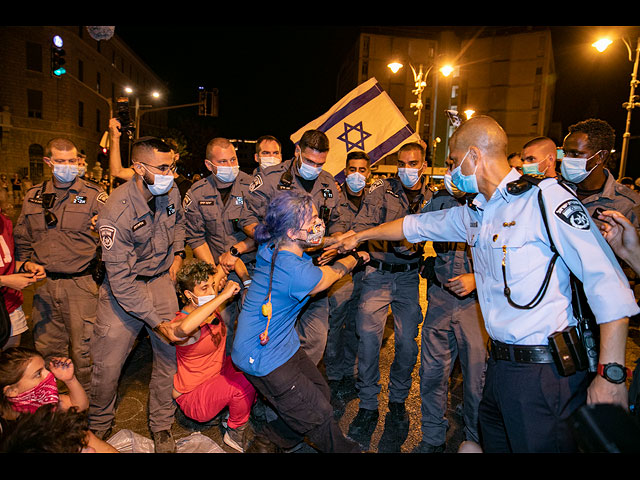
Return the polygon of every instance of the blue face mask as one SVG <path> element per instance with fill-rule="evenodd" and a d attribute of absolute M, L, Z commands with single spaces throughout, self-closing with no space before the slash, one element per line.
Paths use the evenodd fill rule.
<path fill-rule="evenodd" d="M 588 158 L 579 158 L 568 156 L 564 156 L 561 163 L 561 172 L 564 179 L 572 183 L 579 183 L 586 179 L 592 171 L 596 168 L 597 164 L 589 171 L 586 170 L 586 163 L 601 151 L 595 152 L 595 154 Z"/>
<path fill-rule="evenodd" d="M 68 183 L 74 181 L 78 174 L 78 166 L 70 164 L 53 164 L 53 174 L 56 179 L 62 183 Z"/>
<path fill-rule="evenodd" d="M 365 187 L 366 183 L 366 179 L 363 175 L 358 172 L 354 172 L 346 177 L 346 182 L 349 188 L 352 192 L 357 193 L 361 191 Z"/>
<path fill-rule="evenodd" d="M 533 175 L 544 175 L 544 173 L 539 171 L 539 163 L 523 163 L 522 168 L 523 175 L 524 174 Z"/>
<path fill-rule="evenodd" d="M 309 165 L 302 161 L 300 156 L 300 164 L 298 168 L 298 171 L 303 178 L 307 180 L 315 180 L 319 175 L 322 171 L 323 167 L 314 167 Z"/>
<path fill-rule="evenodd" d="M 465 155 L 459 166 L 454 169 L 451 174 L 451 178 L 454 184 L 462 191 L 469 193 L 478 193 L 479 191 L 477 180 L 475 172 L 477 169 L 477 164 L 473 174 L 469 175 L 463 175 L 461 172 L 461 166 L 464 162 L 469 152 L 469 150 Z"/>
<path fill-rule="evenodd" d="M 239 172 L 239 165 L 233 166 L 216 166 L 216 175 L 219 180 L 224 183 L 229 183 L 234 182 Z"/>
<path fill-rule="evenodd" d="M 398 168 L 398 176 L 405 187 L 410 188 L 414 186 L 420 179 L 420 169 L 414 168 Z"/>

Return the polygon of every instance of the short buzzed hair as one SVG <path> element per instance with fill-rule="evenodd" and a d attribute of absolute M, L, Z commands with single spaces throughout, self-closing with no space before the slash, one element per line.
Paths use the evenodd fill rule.
<path fill-rule="evenodd" d="M 422 157 L 424 158 L 425 154 L 425 148 L 420 143 L 416 142 L 411 142 L 403 145 L 399 148 L 398 153 L 399 155 L 401 152 L 410 151 L 419 151 Z"/>
<path fill-rule="evenodd" d="M 272 141 L 277 143 L 280 149 L 282 148 L 280 141 L 274 136 L 270 135 L 263 135 L 256 140 L 256 153 L 260 153 L 261 149 L 260 144 L 266 141 Z"/>
<path fill-rule="evenodd" d="M 225 149 L 231 147 L 235 148 L 231 142 L 227 139 L 222 137 L 216 137 L 209 141 L 206 147 L 205 154 L 205 159 L 211 159 L 213 148 L 217 147 Z"/>
<path fill-rule="evenodd" d="M 348 153 L 346 159 L 346 166 L 348 167 L 350 160 L 358 160 L 360 159 L 365 160 L 370 163 L 370 159 L 367 153 L 363 151 L 354 151 Z"/>
<path fill-rule="evenodd" d="M 56 148 L 54 149 L 61 151 L 69 151 L 75 149 L 77 152 L 77 146 L 70 139 L 58 137 L 50 140 L 47 143 L 45 147 L 44 154 L 45 157 L 51 157 L 52 153 L 52 149 Z"/>
<path fill-rule="evenodd" d="M 535 145 L 542 144 L 556 145 L 554 141 L 550 138 L 545 136 L 540 136 L 532 139 L 525 143 L 523 147 L 522 146 L 523 151 L 524 149 Z"/>
<path fill-rule="evenodd" d="M 135 162 L 137 157 L 146 155 L 154 150 L 164 153 L 171 152 L 172 148 L 168 145 L 161 139 L 156 137 L 142 137 L 134 142 L 132 146 L 132 152 L 131 157 Z"/>

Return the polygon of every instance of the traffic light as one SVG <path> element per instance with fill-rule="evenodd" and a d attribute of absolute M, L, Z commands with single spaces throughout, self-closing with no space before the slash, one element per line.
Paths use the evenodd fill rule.
<path fill-rule="evenodd" d="M 218 117 L 218 89 L 213 89 L 212 91 L 208 91 L 203 87 L 199 87 L 199 110 L 198 114 L 201 116 L 207 116 Z"/>
<path fill-rule="evenodd" d="M 65 52 L 63 48 L 63 40 L 59 35 L 55 35 L 52 40 L 51 51 L 51 71 L 52 75 L 56 77 L 60 77 L 66 73 L 66 69 L 64 67 L 66 61 L 64 57 L 65 56 Z"/>

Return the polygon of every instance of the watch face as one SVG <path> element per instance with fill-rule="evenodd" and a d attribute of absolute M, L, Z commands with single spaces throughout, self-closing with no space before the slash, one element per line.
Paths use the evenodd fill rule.
<path fill-rule="evenodd" d="M 624 370 L 620 366 L 616 365 L 608 365 L 605 369 L 605 373 L 608 378 L 615 382 L 620 382 L 624 380 L 626 376 Z"/>

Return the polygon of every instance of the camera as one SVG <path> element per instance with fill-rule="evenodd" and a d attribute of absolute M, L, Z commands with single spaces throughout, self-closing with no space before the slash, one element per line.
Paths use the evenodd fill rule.
<path fill-rule="evenodd" d="M 135 131 L 135 125 L 130 115 L 129 104 L 129 99 L 126 97 L 119 97 L 117 100 L 116 117 L 121 125 L 120 129 L 122 133 L 126 133 L 129 138 L 132 139 L 134 135 Z"/>

